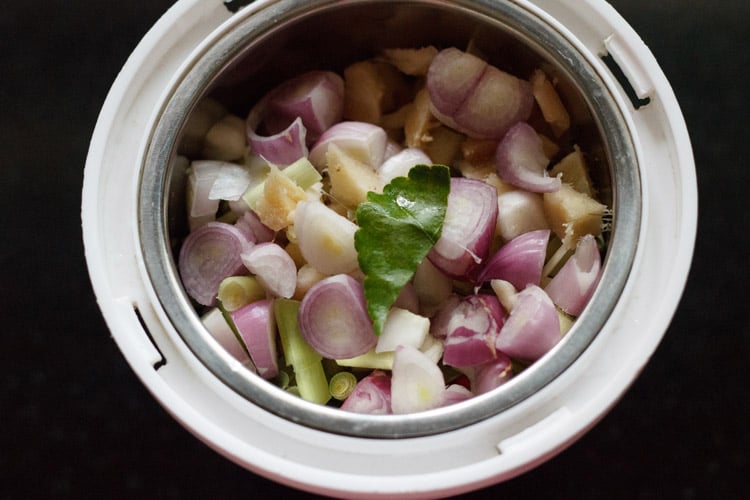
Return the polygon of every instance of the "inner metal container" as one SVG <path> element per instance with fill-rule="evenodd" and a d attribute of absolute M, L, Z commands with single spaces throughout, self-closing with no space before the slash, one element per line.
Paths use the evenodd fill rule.
<path fill-rule="evenodd" d="M 252 404 L 298 424 L 337 434 L 374 438 L 399 438 L 438 434 L 480 422 L 528 399 L 572 365 L 602 329 L 627 283 L 638 242 L 642 200 L 639 167 L 631 135 L 615 98 L 595 66 L 563 33 L 536 12 L 519 3 L 495 0 L 339 1 L 282 0 L 268 2 L 221 35 L 211 40 L 198 52 L 160 111 L 141 170 L 138 203 L 138 235 L 147 276 L 159 303 L 181 339 L 212 374 Z M 509 382 L 491 392 L 451 406 L 409 415 L 359 415 L 307 402 L 265 381 L 232 359 L 201 324 L 200 317 L 180 283 L 175 257 L 187 230 L 184 196 L 185 173 L 192 150 L 190 130 L 195 108 L 205 98 L 217 99 L 238 115 L 244 117 L 254 102 L 275 85 L 306 70 L 323 69 L 341 72 L 348 64 L 374 56 L 383 48 L 426 46 L 470 48 L 498 67 L 524 79 L 539 66 L 552 76 L 571 116 L 576 133 L 575 141 L 585 152 L 600 201 L 612 208 L 613 218 L 601 282 L 588 307 L 554 349 Z"/>

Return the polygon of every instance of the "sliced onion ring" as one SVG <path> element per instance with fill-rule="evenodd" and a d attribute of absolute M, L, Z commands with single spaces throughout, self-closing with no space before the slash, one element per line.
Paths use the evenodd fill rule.
<path fill-rule="evenodd" d="M 577 244 L 575 253 L 568 260 L 545 288 L 554 303 L 564 311 L 573 316 L 579 316 L 589 301 L 599 281 L 601 272 L 601 258 L 596 241 L 593 235 L 584 235 Z"/>
<path fill-rule="evenodd" d="M 299 116 L 308 132 L 307 145 L 311 144 L 327 130 L 336 123 L 340 122 L 343 116 L 344 104 L 344 82 L 340 75 L 330 71 L 310 71 L 285 82 L 271 92 L 268 102 L 267 116 L 265 117 L 266 125 L 269 131 L 276 132 L 286 127 L 289 122 Z"/>
<path fill-rule="evenodd" d="M 464 178 L 452 178 L 445 219 L 441 236 L 428 256 L 433 264 L 449 276 L 457 279 L 471 277 L 476 271 L 481 263 L 488 255 L 492 238 L 496 224 L 498 206 L 496 189 L 483 181 Z"/>
<path fill-rule="evenodd" d="M 301 332 L 306 341 L 316 352 L 329 359 L 348 359 L 364 354 L 375 346 L 377 341 L 367 310 L 362 285 L 349 275 L 339 274 L 320 281 L 311 287 L 301 302 L 299 313 L 299 324 Z"/>
<path fill-rule="evenodd" d="M 216 305 L 218 289 L 222 280 L 229 276 L 247 273 L 242 262 L 240 255 L 252 245 L 241 231 L 232 225 L 220 222 L 211 222 L 190 233 L 182 245 L 178 260 L 178 266 L 183 285 L 187 293 L 197 302 L 203 305 L 212 306 Z"/>
<path fill-rule="evenodd" d="M 473 55 L 454 48 L 449 48 L 440 52 L 432 61 L 427 76 L 427 86 L 430 96 L 430 110 L 436 118 L 446 125 L 473 138 L 500 140 L 508 129 L 518 122 L 529 118 L 533 105 L 533 97 L 530 84 L 498 69 Z"/>
<path fill-rule="evenodd" d="M 343 117 L 344 89 L 343 79 L 333 72 L 319 71 L 312 71 L 286 81 L 266 94 L 251 110 L 246 120 L 246 128 L 249 144 L 254 152 L 273 164 L 282 167 L 290 164 L 308 153 L 307 147 L 327 129 Z M 263 136 L 257 130 L 263 125 L 269 136 Z"/>

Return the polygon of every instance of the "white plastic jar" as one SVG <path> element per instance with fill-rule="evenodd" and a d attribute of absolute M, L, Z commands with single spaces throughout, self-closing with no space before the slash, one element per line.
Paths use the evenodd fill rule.
<path fill-rule="evenodd" d="M 509 479 L 556 455 L 594 425 L 627 389 L 656 348 L 674 313 L 687 277 L 696 230 L 697 198 L 693 159 L 686 128 L 671 88 L 645 45 L 608 4 L 600 0 L 430 1 L 403 2 L 259 0 L 232 15 L 220 1 L 182 0 L 154 26 L 128 60 L 106 100 L 91 144 L 85 175 L 82 213 L 87 261 L 99 303 L 112 334 L 134 371 L 157 399 L 184 426 L 223 455 L 254 472 L 294 487 L 334 496 L 414 498 L 452 495 Z M 593 130 L 600 136 L 616 219 L 602 283 L 592 302 L 563 343 L 510 386 L 462 406 L 389 419 L 354 416 L 297 400 L 246 371 L 208 336 L 185 299 L 175 275 L 169 240 L 175 230 L 169 201 L 179 174 L 174 154 L 192 107 L 240 61 L 258 61 L 260 76 L 274 78 L 263 64 L 284 50 L 310 55 L 314 61 L 352 57 L 345 49 L 331 50 L 332 41 L 346 33 L 350 47 L 388 42 L 411 43 L 445 37 L 441 42 L 465 42 L 470 35 L 481 43 L 509 42 L 525 55 L 552 65 L 563 79 L 579 91 Z M 312 26 L 324 26 L 328 34 L 316 45 L 303 45 Z M 374 15 L 378 20 L 376 35 L 362 28 Z"/>

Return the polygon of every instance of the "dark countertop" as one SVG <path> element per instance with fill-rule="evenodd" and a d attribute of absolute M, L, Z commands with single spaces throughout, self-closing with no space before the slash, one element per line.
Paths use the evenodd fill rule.
<path fill-rule="evenodd" d="M 80 191 L 88 143 L 107 90 L 138 41 L 172 2 L 51 1 L 43 2 L 11 2 L 0 12 L 0 135 L 2 139 L 0 197 L 3 201 L 0 282 L 6 319 L 0 347 L 0 498 L 99 497 L 265 498 L 277 494 L 292 498 L 306 496 L 247 472 L 203 445 L 163 410 L 134 375 L 108 333 L 92 293 L 83 256 L 80 227 Z M 750 102 L 746 95 L 750 58 L 747 46 L 750 2 L 739 0 L 619 0 L 611 2 L 648 43 L 674 88 L 691 132 L 699 180 L 700 215 L 694 262 L 685 294 L 662 344 L 628 393 L 596 427 L 557 457 L 525 475 L 462 498 L 739 498 L 750 469 L 748 366 L 750 359 L 750 323 L 746 314 L 748 219 L 743 190 L 750 184 L 750 172 L 742 152 L 749 142 L 745 121 L 750 114 Z"/>

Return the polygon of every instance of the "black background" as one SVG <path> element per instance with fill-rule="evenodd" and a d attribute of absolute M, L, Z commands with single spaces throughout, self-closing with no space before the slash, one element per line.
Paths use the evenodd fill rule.
<path fill-rule="evenodd" d="M 119 2 L 49 0 L 4 2 L 0 17 L 0 212 L 0 279 L 2 322 L 0 353 L 0 498 L 85 497 L 234 497 L 307 496 L 246 472 L 206 447 L 168 416 L 136 378 L 110 337 L 93 297 L 82 252 L 79 210 L 84 161 L 95 121 L 108 89 L 130 52 L 171 1 Z M 659 349 L 625 397 L 595 428 L 558 457 L 520 477 L 463 498 L 739 498 L 750 470 L 748 379 L 750 332 L 745 294 L 747 275 L 748 218 L 745 205 L 750 177 L 747 163 L 749 102 L 747 97 L 750 56 L 748 46 L 750 3 L 744 0 L 620 0 L 611 2 L 651 47 L 680 100 L 693 142 L 699 182 L 700 213 L 694 263 L 683 300 Z"/>

